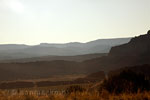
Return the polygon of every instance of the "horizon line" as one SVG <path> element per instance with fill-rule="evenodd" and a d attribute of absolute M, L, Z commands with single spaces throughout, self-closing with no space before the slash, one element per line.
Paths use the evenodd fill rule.
<path fill-rule="evenodd" d="M 51 43 L 45 42 L 41 42 L 37 44 L 32 44 L 18 43 L 5 43 L 1 44 L 0 42 L 0 45 L 23 45 L 30 46 L 34 46 L 42 44 L 63 44 L 76 43 L 82 43 L 80 44 L 84 43 L 82 44 L 92 42 L 98 40 L 103 40 L 116 39 L 121 39 L 130 38 L 134 38 L 132 37 L 121 37 L 113 38 L 115 37 L 111 38 L 106 38 L 96 39 L 85 42 L 80 42 L 76 41 L 72 42 L 74 41 L 69 42 L 65 42 L 59 43 L 61 42 L 54 42 L 56 43 L 52 42 Z M 134 37 L 136 37 L 135 35 Z"/>

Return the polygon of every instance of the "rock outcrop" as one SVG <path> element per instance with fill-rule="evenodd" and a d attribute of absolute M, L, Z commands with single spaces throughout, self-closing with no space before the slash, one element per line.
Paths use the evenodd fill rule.
<path fill-rule="evenodd" d="M 129 43 L 114 47 L 112 47 L 112 49 L 110 51 L 109 55 L 112 56 L 142 56 L 142 55 L 146 56 L 150 54 L 150 31 L 148 31 L 147 34 L 139 36 L 139 37 L 132 38 L 130 42 Z"/>
<path fill-rule="evenodd" d="M 95 59 L 94 59 L 87 61 L 83 62 L 87 65 L 85 66 L 92 66 L 90 67 L 85 67 L 87 68 L 91 68 L 87 70 L 91 70 L 95 69 L 99 70 L 102 70 L 106 72 L 110 72 L 108 71 L 113 70 L 120 68 L 122 68 L 128 66 L 133 66 L 137 65 L 150 64 L 150 31 L 148 31 L 147 34 L 136 37 L 131 39 L 130 42 L 127 43 L 119 46 L 112 47 L 108 56 L 103 57 Z"/>

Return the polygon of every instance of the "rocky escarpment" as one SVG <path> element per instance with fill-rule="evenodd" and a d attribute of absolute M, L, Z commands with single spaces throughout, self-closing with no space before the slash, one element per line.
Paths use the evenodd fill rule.
<path fill-rule="evenodd" d="M 110 51 L 109 55 L 112 56 L 149 56 L 150 54 L 150 29 L 147 33 L 147 34 L 139 36 L 139 37 L 132 38 L 129 43 L 114 47 L 112 47 L 112 49 Z"/>
<path fill-rule="evenodd" d="M 87 61 L 83 62 L 87 65 L 85 66 L 92 66 L 90 67 L 86 67 L 91 69 L 87 69 L 90 70 L 96 69 L 98 70 L 102 70 L 106 72 L 110 72 L 108 71 L 112 70 L 125 67 L 128 66 L 133 66 L 137 65 L 150 64 L 150 31 L 148 31 L 147 34 L 136 37 L 131 39 L 131 41 L 125 44 L 118 46 L 112 47 L 108 56 L 107 56 L 100 58 L 94 59 Z"/>

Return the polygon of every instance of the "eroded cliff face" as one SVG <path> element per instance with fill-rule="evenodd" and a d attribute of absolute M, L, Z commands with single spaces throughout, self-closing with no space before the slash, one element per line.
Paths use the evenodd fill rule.
<path fill-rule="evenodd" d="M 94 59 L 87 61 L 83 62 L 89 67 L 86 68 L 92 68 L 87 70 L 89 70 L 98 69 L 96 70 L 101 70 L 107 72 L 111 71 L 109 70 L 114 70 L 116 69 L 125 67 L 130 66 L 141 65 L 146 64 L 150 64 L 150 31 L 148 31 L 147 34 L 136 37 L 131 39 L 131 41 L 126 44 L 125 44 L 118 46 L 112 47 L 111 51 L 110 52 L 107 56 L 100 58 Z"/>
<path fill-rule="evenodd" d="M 129 43 L 114 47 L 112 47 L 112 49 L 110 51 L 109 55 L 112 56 L 149 56 L 150 54 L 150 31 L 148 31 L 147 34 L 139 36 L 139 37 L 132 38 Z"/>

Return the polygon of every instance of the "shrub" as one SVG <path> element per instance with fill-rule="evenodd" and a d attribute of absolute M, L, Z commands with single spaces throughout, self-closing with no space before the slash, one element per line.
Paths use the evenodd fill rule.
<path fill-rule="evenodd" d="M 69 94 L 79 92 L 84 92 L 85 90 L 85 88 L 84 88 L 79 85 L 73 85 L 71 86 L 66 89 L 66 93 Z"/>
<path fill-rule="evenodd" d="M 150 90 L 150 87 L 149 80 L 147 80 L 145 76 L 142 74 L 136 73 L 130 70 L 125 70 L 121 72 L 120 73 L 120 74 L 112 76 L 107 79 L 106 78 L 99 89 L 100 92 L 103 88 L 104 89 L 111 93 L 115 93 L 117 94 L 126 92 L 127 93 L 137 93 L 139 89 L 141 91 L 146 91 Z"/>

